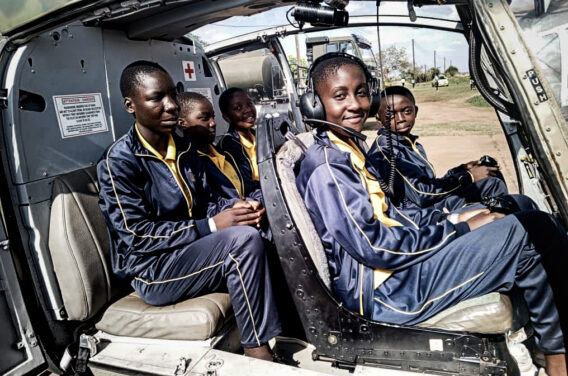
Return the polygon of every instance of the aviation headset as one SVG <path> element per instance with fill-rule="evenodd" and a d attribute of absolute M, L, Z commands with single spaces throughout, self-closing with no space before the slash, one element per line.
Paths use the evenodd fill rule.
<path fill-rule="evenodd" d="M 306 120 L 312 119 L 325 121 L 326 116 L 324 106 L 315 90 L 315 84 L 312 79 L 313 69 L 324 61 L 333 58 L 340 57 L 348 59 L 356 63 L 363 71 L 366 77 L 368 90 L 368 94 L 371 105 L 368 117 L 374 116 L 378 111 L 380 104 L 380 90 L 378 80 L 372 76 L 364 62 L 355 56 L 340 52 L 333 52 L 322 55 L 315 60 L 307 72 L 307 89 L 300 99 L 300 111 Z"/>

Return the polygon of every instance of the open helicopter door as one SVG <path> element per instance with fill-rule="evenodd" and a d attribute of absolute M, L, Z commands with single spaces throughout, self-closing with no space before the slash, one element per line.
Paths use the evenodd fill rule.
<path fill-rule="evenodd" d="M 10 250 L 10 244 L 3 223 L 0 227 L 0 333 L 2 333 L 0 340 L 0 375 L 19 375 L 28 374 L 35 370 L 44 369 L 45 360 L 28 314 L 18 282 L 18 278 Z"/>

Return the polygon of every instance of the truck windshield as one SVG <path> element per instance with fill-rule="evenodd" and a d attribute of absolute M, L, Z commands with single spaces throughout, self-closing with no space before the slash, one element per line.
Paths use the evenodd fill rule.
<path fill-rule="evenodd" d="M 353 45 L 352 42 L 340 42 L 339 45 L 338 52 L 341 52 L 355 56 L 356 56 L 355 50 Z"/>
<path fill-rule="evenodd" d="M 367 64 L 365 65 L 371 66 L 376 68 L 377 64 L 372 50 L 369 46 L 365 45 L 359 45 L 359 48 L 361 55 L 362 60 Z"/>

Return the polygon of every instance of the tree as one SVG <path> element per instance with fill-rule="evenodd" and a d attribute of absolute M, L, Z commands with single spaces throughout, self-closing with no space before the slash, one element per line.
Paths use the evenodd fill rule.
<path fill-rule="evenodd" d="M 459 72 L 458 68 L 452 65 L 451 65 L 446 69 L 445 74 L 451 76 L 451 77 L 455 76 Z"/>
<path fill-rule="evenodd" d="M 395 45 L 389 47 L 384 51 L 380 52 L 382 56 L 376 56 L 378 61 L 382 61 L 385 77 L 386 80 L 389 81 L 394 78 L 397 77 L 407 70 L 412 66 L 407 55 L 406 48 L 402 47 L 398 49 Z"/>
<path fill-rule="evenodd" d="M 294 81 L 297 82 L 298 80 L 298 66 L 297 59 L 295 56 L 291 55 L 287 55 L 287 59 L 289 63 L 289 65 L 294 77 Z M 302 58 L 299 65 L 301 70 L 302 67 L 307 69 L 308 65 L 306 59 Z M 305 80 L 306 77 L 306 71 L 304 68 L 304 74 L 303 72 L 302 76 Z"/>
<path fill-rule="evenodd" d="M 431 68 L 428 70 L 428 74 L 432 77 L 440 75 L 441 72 L 439 68 Z"/>

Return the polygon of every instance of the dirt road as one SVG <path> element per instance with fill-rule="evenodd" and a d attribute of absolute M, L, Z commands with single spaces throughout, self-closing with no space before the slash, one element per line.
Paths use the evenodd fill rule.
<path fill-rule="evenodd" d="M 437 176 L 443 176 L 448 169 L 465 162 L 478 159 L 483 155 L 488 154 L 498 160 L 511 193 L 517 193 L 518 189 L 515 172 L 507 144 L 502 132 L 494 110 L 487 107 L 464 106 L 462 101 L 451 101 L 442 102 L 426 102 L 420 103 L 416 125 L 413 133 L 420 135 L 427 134 L 419 138 L 428 153 L 428 157 L 435 167 Z M 443 135 L 445 131 L 435 128 L 440 124 L 453 124 L 448 133 L 452 135 Z M 375 139 L 375 131 L 366 131 L 369 143 Z M 482 127 L 463 127 L 459 124 L 483 124 Z M 474 91 L 472 95 L 478 94 Z"/>

